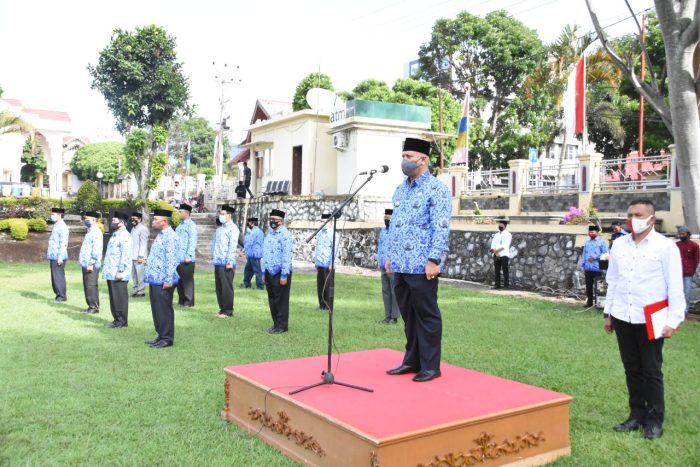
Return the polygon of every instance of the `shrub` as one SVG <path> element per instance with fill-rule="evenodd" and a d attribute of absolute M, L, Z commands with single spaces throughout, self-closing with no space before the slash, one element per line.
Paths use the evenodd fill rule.
<path fill-rule="evenodd" d="M 25 240 L 27 237 L 29 229 L 26 220 L 22 219 L 11 219 L 7 222 L 9 223 L 10 231 L 12 238 L 19 240 Z"/>
<path fill-rule="evenodd" d="M 0 220 L 0 231 L 4 230 L 9 229 L 9 219 L 2 219 L 4 220 Z"/>
<path fill-rule="evenodd" d="M 75 203 L 73 207 L 73 211 L 79 214 L 85 211 L 98 211 L 102 206 L 102 200 L 97 185 L 89 179 L 83 183 L 77 191 Z"/>
<path fill-rule="evenodd" d="M 26 222 L 29 229 L 30 230 L 38 232 L 43 232 L 46 230 L 47 226 L 47 222 L 43 219 L 36 218 L 34 219 L 27 219 Z"/>

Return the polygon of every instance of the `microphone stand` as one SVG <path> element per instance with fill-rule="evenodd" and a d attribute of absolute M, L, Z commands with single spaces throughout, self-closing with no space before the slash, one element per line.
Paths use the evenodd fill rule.
<path fill-rule="evenodd" d="M 324 286 L 324 290 L 327 286 L 329 299 L 328 308 L 329 321 L 328 326 L 327 359 L 327 366 L 326 370 L 321 372 L 321 381 L 304 386 L 288 393 L 292 395 L 323 385 L 329 385 L 334 384 L 343 386 L 368 392 L 374 392 L 373 389 L 342 382 L 336 380 L 332 372 L 331 365 L 332 348 L 334 332 L 333 324 L 334 308 L 334 289 L 336 246 L 336 234 L 337 220 L 342 213 L 343 208 L 349 204 L 355 196 L 373 177 L 377 170 L 371 170 L 367 179 L 337 207 L 332 212 L 330 218 L 325 221 L 317 230 L 306 239 L 306 243 L 310 242 L 332 219 L 333 223 L 332 253 L 331 262 L 331 269 L 328 280 Z"/>

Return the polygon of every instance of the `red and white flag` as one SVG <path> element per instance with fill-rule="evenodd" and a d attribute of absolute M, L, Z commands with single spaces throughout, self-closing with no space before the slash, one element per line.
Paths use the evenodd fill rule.
<path fill-rule="evenodd" d="M 565 130 L 569 136 L 584 132 L 585 125 L 586 111 L 585 107 L 586 103 L 585 93 L 586 83 L 586 76 L 585 57 L 581 56 L 574 69 L 570 74 L 568 79 L 567 88 L 564 97 L 564 112 Z"/>

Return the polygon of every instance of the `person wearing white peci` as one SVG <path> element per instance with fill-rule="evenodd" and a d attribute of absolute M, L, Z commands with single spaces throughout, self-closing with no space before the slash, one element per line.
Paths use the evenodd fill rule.
<path fill-rule="evenodd" d="M 654 439 L 662 436 L 665 410 L 662 365 L 662 351 L 664 340 L 672 337 L 685 317 L 685 299 L 683 289 L 681 260 L 679 251 L 674 242 L 655 231 L 655 206 L 650 200 L 635 200 L 630 203 L 627 213 L 629 230 L 633 234 L 618 238 L 612 245 L 606 280 L 608 284 L 604 313 L 604 328 L 607 333 L 615 332 L 628 388 L 630 413 L 628 419 L 613 427 L 615 431 L 625 432 L 643 429 L 645 438 Z M 651 305 L 664 305 L 667 299 L 667 313 L 660 338 L 649 340 L 644 308 Z"/>

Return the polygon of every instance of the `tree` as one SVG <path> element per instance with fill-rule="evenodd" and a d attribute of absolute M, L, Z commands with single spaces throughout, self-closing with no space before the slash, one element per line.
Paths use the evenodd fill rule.
<path fill-rule="evenodd" d="M 79 148 L 75 153 L 70 164 L 71 169 L 78 179 L 83 181 L 88 180 L 97 180 L 96 176 L 97 172 L 103 172 L 103 181 L 106 183 L 117 183 L 121 175 L 126 172 L 126 167 L 123 167 L 124 151 L 125 145 L 117 142 L 103 142 L 97 143 L 87 144 Z"/>
<path fill-rule="evenodd" d="M 19 133 L 33 139 L 36 131 L 32 125 L 20 117 L 8 111 L 0 111 L 0 134 Z"/>
<path fill-rule="evenodd" d="M 700 0 L 655 0 L 655 7 L 664 44 L 666 73 L 668 78 L 668 99 L 656 73 L 646 46 L 641 47 L 649 65 L 649 80 L 643 80 L 633 67 L 633 60 L 631 56 L 623 58 L 609 42 L 590 0 L 585 0 L 598 37 L 606 51 L 620 70 L 632 83 L 637 92 L 644 96 L 674 137 L 683 203 L 685 222 L 691 230 L 696 232 L 700 230 L 700 204 L 697 200 L 700 190 L 700 105 Z M 632 14 L 633 13 L 628 1 L 624 0 Z M 639 31 L 641 36 L 641 27 L 637 22 Z"/>
<path fill-rule="evenodd" d="M 479 134 L 482 138 L 474 138 L 470 135 L 472 146 L 488 166 L 491 160 L 500 160 L 503 144 L 499 144 L 499 139 L 512 137 L 512 124 L 513 114 L 504 117 L 514 100 L 514 96 L 523 85 L 527 77 L 545 62 L 546 51 L 535 31 L 527 28 L 519 21 L 500 9 L 480 18 L 465 11 L 459 14 L 456 19 L 438 19 L 434 25 L 430 41 L 419 48 L 420 76 L 433 84 L 444 88 L 457 99 L 463 99 L 468 89 L 471 97 L 470 112 L 474 126 L 480 128 Z"/>
<path fill-rule="evenodd" d="M 82 213 L 86 211 L 102 211 L 102 199 L 97 184 L 88 179 L 80 186 L 76 194 L 76 201 L 73 206 L 73 210 L 78 213 Z"/>
<path fill-rule="evenodd" d="M 391 89 L 385 82 L 371 79 L 360 82 L 347 97 L 351 99 L 362 99 L 431 107 L 431 130 L 436 132 L 440 130 L 439 120 L 440 116 L 440 106 L 439 89 L 434 85 L 414 79 L 398 79 Z M 459 104 L 449 93 L 442 91 L 442 100 L 443 133 L 455 134 L 461 114 L 461 108 Z M 455 140 L 449 140 L 444 143 L 445 164 L 448 164 L 454 152 Z M 439 162 L 439 144 L 435 143 L 432 147 L 430 158 L 432 166 L 437 166 Z"/>
<path fill-rule="evenodd" d="M 120 29 L 114 30 L 110 44 L 100 52 L 97 66 L 87 65 L 93 79 L 92 88 L 101 92 L 117 121 L 116 127 L 124 136 L 134 128 L 148 128 L 148 132 L 139 133 L 139 137 L 146 135 L 147 150 L 139 153 L 140 160 L 129 159 L 129 168 L 134 173 L 138 189 L 138 197 L 147 197 L 158 182 L 152 178 L 161 171 L 163 157 L 157 149 L 166 143 L 168 125 L 178 113 L 188 113 L 189 84 L 182 71 L 182 63 L 178 62 L 175 50 L 175 40 L 159 27 L 153 25 L 135 29 L 134 33 Z"/>
<path fill-rule="evenodd" d="M 202 117 L 196 116 L 189 118 L 180 118 L 171 126 L 168 137 L 169 155 L 178 161 L 178 170 L 184 174 L 188 141 L 190 144 L 190 156 L 191 160 L 190 173 L 192 175 L 203 173 L 210 177 L 215 173 L 213 166 L 213 155 L 216 137 L 216 130 L 212 128 L 207 120 Z M 228 139 L 225 135 L 223 144 L 224 154 L 224 162 L 231 157 Z"/>
<path fill-rule="evenodd" d="M 321 73 L 312 73 L 307 76 L 297 85 L 293 100 L 293 111 L 297 111 L 310 108 L 310 107 L 306 101 L 306 95 L 309 90 L 313 88 L 321 88 L 334 91 L 334 88 L 330 77 Z"/>
<path fill-rule="evenodd" d="M 33 182 L 37 188 L 41 188 L 43 184 L 43 176 L 47 167 L 45 157 L 42 149 L 40 146 L 36 145 L 34 139 L 27 139 L 23 148 L 21 159 L 21 162 L 25 163 L 21 170 L 21 181 L 26 182 Z"/>

